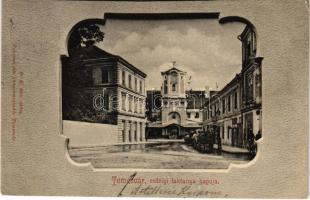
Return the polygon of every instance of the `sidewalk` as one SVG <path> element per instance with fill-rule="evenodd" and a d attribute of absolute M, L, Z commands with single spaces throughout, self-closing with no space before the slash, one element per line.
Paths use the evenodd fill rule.
<path fill-rule="evenodd" d="M 180 142 L 184 143 L 184 139 L 147 139 L 147 142 L 152 143 L 157 143 L 161 142 L 159 143 L 164 142 L 170 143 L 173 142 Z"/>
<path fill-rule="evenodd" d="M 88 145 L 71 146 L 69 145 L 70 150 L 71 149 L 75 149 L 88 148 L 108 147 L 113 146 L 119 146 L 124 145 L 122 146 L 129 145 L 133 145 L 148 144 L 165 143 L 171 143 L 175 142 L 182 143 L 185 141 L 182 139 L 147 139 L 147 140 L 139 142 L 130 142 L 116 143 L 104 144 Z"/>
<path fill-rule="evenodd" d="M 242 154 L 249 153 L 249 151 L 248 150 L 244 148 L 234 147 L 226 145 L 223 145 L 222 143 L 222 151 L 228 153 L 238 153 Z M 218 145 L 216 144 L 214 144 L 214 148 L 217 149 L 218 149 Z"/>

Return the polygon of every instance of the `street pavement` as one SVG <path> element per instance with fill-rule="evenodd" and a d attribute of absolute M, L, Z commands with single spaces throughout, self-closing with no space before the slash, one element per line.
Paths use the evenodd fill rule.
<path fill-rule="evenodd" d="M 157 141 L 141 144 L 129 144 L 121 145 L 101 146 L 93 147 L 73 148 L 69 148 L 69 156 L 76 162 L 83 163 L 91 162 L 95 168 L 132 168 L 155 169 L 227 169 L 230 163 L 244 164 L 250 161 L 246 154 L 228 153 L 223 153 L 220 155 L 216 153 L 211 154 L 201 153 L 186 144 L 182 141 L 163 141 Z"/>

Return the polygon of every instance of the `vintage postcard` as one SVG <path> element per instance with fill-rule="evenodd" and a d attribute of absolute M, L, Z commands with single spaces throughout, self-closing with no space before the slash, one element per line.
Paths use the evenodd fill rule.
<path fill-rule="evenodd" d="M 233 1 L 39 1 L 23 0 L 19 1 L 3 1 L 2 38 L 1 175 L 1 192 L 6 195 L 106 196 L 117 197 L 278 198 L 306 198 L 308 194 L 308 88 L 309 39 L 308 1 L 301 0 Z"/>

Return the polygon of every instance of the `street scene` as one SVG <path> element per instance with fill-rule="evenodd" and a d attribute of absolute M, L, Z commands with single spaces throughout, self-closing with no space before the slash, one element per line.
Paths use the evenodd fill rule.
<path fill-rule="evenodd" d="M 144 169 L 197 169 L 201 168 L 214 169 L 227 169 L 230 163 L 238 164 L 242 164 L 246 163 L 250 160 L 250 156 L 246 150 L 238 149 L 227 149 L 227 151 L 218 152 L 218 151 L 211 154 L 200 153 L 191 146 L 186 145 L 182 140 L 152 140 L 148 143 L 142 144 L 131 144 L 107 146 L 83 148 L 75 148 L 69 149 L 69 153 L 74 161 L 81 163 L 85 163 L 90 162 L 96 168 L 137 168 L 137 166 Z"/>
<path fill-rule="evenodd" d="M 152 19 L 152 14 L 126 15 L 129 21 L 118 20 L 117 15 L 108 16 L 107 21 L 87 19 L 76 24 L 68 34 L 68 55 L 61 55 L 62 69 L 62 93 L 63 135 L 69 139 L 68 150 L 71 159 L 78 163 L 90 163 L 96 168 L 135 168 L 158 169 L 227 169 L 230 164 L 245 164 L 254 158 L 259 150 L 257 143 L 262 137 L 262 83 L 261 68 L 263 58 L 256 55 L 257 51 L 256 31 L 253 26 L 236 24 L 224 27 L 215 20 L 195 19 L 184 25 L 182 20 L 171 20 L 168 15 L 161 20 L 137 20 L 144 17 Z"/>

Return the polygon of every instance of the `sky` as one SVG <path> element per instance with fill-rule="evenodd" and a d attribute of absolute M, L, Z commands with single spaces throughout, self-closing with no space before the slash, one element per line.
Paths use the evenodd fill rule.
<path fill-rule="evenodd" d="M 119 20 L 109 19 L 102 28 L 105 33 L 104 41 L 97 45 L 99 47 L 113 54 L 119 55 L 136 67 L 147 74 L 146 83 L 146 89 L 160 89 L 162 79 L 160 72 L 170 69 L 173 61 L 176 61 L 176 67 L 187 72 L 187 80 L 190 76 L 190 83 L 186 89 L 200 90 L 204 90 L 205 86 L 216 89 L 216 83 L 219 89 L 225 86 L 241 69 L 241 42 L 236 38 L 244 30 L 244 25 L 240 23 L 233 23 L 221 25 L 214 19 L 184 20 Z"/>

